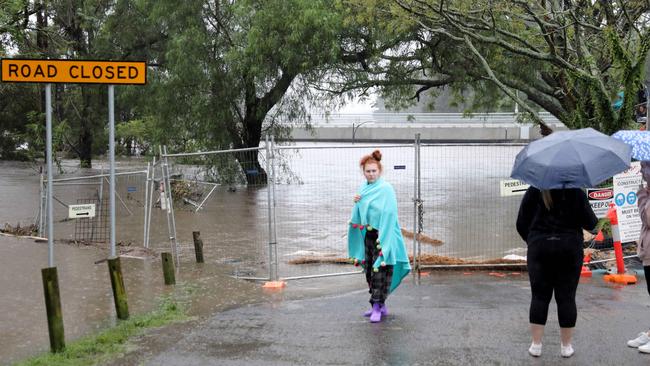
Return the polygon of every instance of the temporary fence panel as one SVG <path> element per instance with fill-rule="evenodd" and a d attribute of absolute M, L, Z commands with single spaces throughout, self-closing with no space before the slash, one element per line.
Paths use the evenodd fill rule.
<path fill-rule="evenodd" d="M 265 148 L 254 148 L 204 152 L 167 154 L 169 177 L 173 200 L 173 218 L 176 229 L 176 240 L 178 248 L 178 263 L 195 261 L 195 251 L 193 241 L 193 231 L 199 231 L 203 245 L 204 260 L 233 266 L 233 273 L 238 276 L 267 278 L 270 272 L 269 263 L 269 208 L 270 192 L 267 183 L 267 161 Z M 157 227 L 159 237 L 161 231 L 167 234 L 169 224 L 162 222 L 152 223 L 152 228 Z M 166 249 L 174 245 L 168 240 L 161 240 L 156 243 L 158 249 Z"/>
<path fill-rule="evenodd" d="M 518 144 L 448 144 L 422 145 L 418 143 L 403 145 L 365 145 L 302 143 L 298 146 L 276 146 L 272 144 L 268 148 L 173 154 L 164 154 L 170 161 L 168 174 L 173 194 L 174 221 L 176 225 L 180 262 L 194 260 L 193 231 L 200 231 L 206 259 L 233 266 L 234 273 L 242 277 L 295 279 L 339 275 L 357 272 L 361 269 L 342 263 L 347 259 L 347 227 L 353 205 L 353 196 L 365 179 L 359 166 L 360 158 L 378 148 L 383 152 L 383 176 L 395 189 L 398 201 L 399 217 L 409 255 L 414 251 L 413 233 L 422 230 L 418 250 L 422 264 L 452 264 L 493 260 L 498 261 L 508 254 L 525 255 L 525 245 L 517 235 L 514 225 L 521 196 L 500 197 L 500 181 L 508 179 L 515 156 L 524 145 Z M 162 231 L 169 225 L 163 221 L 156 223 L 155 214 L 152 226 Z M 156 240 L 157 248 L 164 248 L 170 245 L 168 240 Z M 418 201 L 422 210 L 421 219 L 417 214 Z M 417 162 L 420 166 L 419 176 L 416 171 Z M 421 201 L 416 200 L 418 190 Z"/>
<path fill-rule="evenodd" d="M 361 270 L 349 264 L 341 265 L 347 258 L 347 236 L 348 224 L 354 204 L 353 198 L 359 187 L 365 180 L 359 164 L 361 157 L 379 148 L 382 152 L 383 178 L 393 185 L 397 195 L 400 225 L 405 228 L 413 228 L 413 202 L 414 172 L 413 167 L 414 157 L 412 145 L 380 145 L 364 146 L 343 144 L 327 146 L 306 143 L 299 146 L 287 147 L 276 147 L 275 163 L 276 167 L 275 204 L 275 220 L 280 278 L 291 279 L 337 275 Z"/>
<path fill-rule="evenodd" d="M 421 146 L 421 191 L 424 213 L 424 235 L 442 241 L 442 245 L 434 246 L 422 243 L 421 249 L 423 256 L 432 255 L 445 257 L 424 259 L 431 264 L 461 264 L 466 261 L 498 261 L 508 254 L 525 255 L 525 244 L 517 234 L 515 227 L 515 222 L 522 195 L 517 195 L 504 197 L 500 196 L 500 181 L 509 178 L 516 154 L 523 148 L 524 144 L 437 144 Z"/>
<path fill-rule="evenodd" d="M 95 170 L 91 175 L 83 176 L 60 175 L 53 179 L 54 223 L 55 227 L 54 234 L 56 240 L 64 240 L 90 244 L 103 244 L 108 243 L 108 208 L 109 186 L 107 174 Z M 144 246 L 144 234 L 147 176 L 145 169 L 135 171 L 118 171 L 115 178 L 116 188 L 116 241 L 124 246 Z M 69 217 L 70 205 L 89 204 L 94 205 L 95 217 Z M 44 184 L 43 195 L 47 194 Z M 42 221 L 47 220 L 43 214 Z"/>

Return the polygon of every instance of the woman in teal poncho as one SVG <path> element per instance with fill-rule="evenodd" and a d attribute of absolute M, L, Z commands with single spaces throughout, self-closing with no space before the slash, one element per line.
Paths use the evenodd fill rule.
<path fill-rule="evenodd" d="M 349 255 L 357 266 L 361 264 L 365 269 L 366 280 L 369 286 L 371 309 L 363 315 L 370 317 L 370 322 L 379 322 L 387 313 L 385 302 L 387 297 L 400 283 L 410 270 L 409 262 L 400 228 L 398 223 L 397 208 L 397 203 L 393 187 L 381 178 L 382 169 L 381 160 L 382 156 L 380 150 L 376 150 L 370 155 L 364 156 L 360 162 L 366 181 L 359 189 L 354 198 L 355 205 L 353 209 L 348 231 L 348 243 Z"/>

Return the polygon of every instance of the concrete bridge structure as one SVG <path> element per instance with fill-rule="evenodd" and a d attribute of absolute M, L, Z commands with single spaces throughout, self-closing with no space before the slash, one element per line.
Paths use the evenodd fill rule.
<path fill-rule="evenodd" d="M 399 142 L 412 141 L 416 133 L 420 133 L 422 142 L 523 142 L 542 137 L 538 127 L 529 123 L 517 123 L 517 115 L 513 113 L 501 113 L 475 114 L 471 116 L 465 116 L 459 113 L 368 113 L 366 114 L 350 114 L 312 115 L 311 128 L 297 127 L 293 129 L 291 135 L 295 141 L 361 142 Z M 567 129 L 559 120 L 548 113 L 541 113 L 542 119 L 554 130 Z"/>

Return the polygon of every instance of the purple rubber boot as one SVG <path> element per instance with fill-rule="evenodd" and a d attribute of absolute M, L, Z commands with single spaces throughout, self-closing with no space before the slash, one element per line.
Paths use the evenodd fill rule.
<path fill-rule="evenodd" d="M 375 323 L 380 322 L 381 320 L 382 315 L 381 312 L 381 308 L 380 304 L 376 303 L 374 305 L 373 303 L 373 308 L 372 312 L 370 316 L 370 322 Z"/>
<path fill-rule="evenodd" d="M 382 317 L 384 317 L 388 315 L 388 311 L 386 305 L 384 304 L 380 304 L 380 310 Z M 366 311 L 363 315 L 365 316 L 363 317 L 370 317 L 373 311 L 372 307 L 371 309 Z"/>

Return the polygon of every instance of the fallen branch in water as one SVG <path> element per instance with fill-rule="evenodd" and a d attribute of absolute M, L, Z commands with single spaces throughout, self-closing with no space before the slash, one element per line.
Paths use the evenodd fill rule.
<path fill-rule="evenodd" d="M 443 244 L 442 240 L 435 239 L 421 233 L 419 233 L 418 235 L 417 233 L 417 238 L 420 243 L 428 244 L 434 246 L 439 246 Z M 402 234 L 405 238 L 412 239 L 414 238 L 414 233 L 403 228 L 401 230 Z"/>
<path fill-rule="evenodd" d="M 15 227 L 5 222 L 4 228 L 0 229 L 0 232 L 3 233 L 12 235 L 17 236 L 32 236 L 38 232 L 38 228 L 35 224 L 31 224 L 26 226 L 21 226 L 19 222 Z"/>

